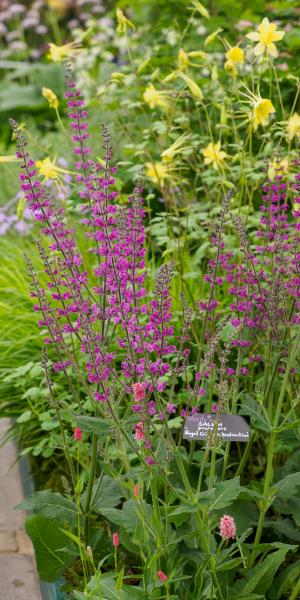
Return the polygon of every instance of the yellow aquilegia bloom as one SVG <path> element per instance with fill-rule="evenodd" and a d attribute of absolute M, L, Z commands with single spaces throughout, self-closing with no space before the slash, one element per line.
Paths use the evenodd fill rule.
<path fill-rule="evenodd" d="M 300 116 L 296 111 L 288 120 L 286 126 L 287 134 L 289 142 L 290 141 L 292 141 L 294 137 L 296 137 L 300 140 Z"/>
<path fill-rule="evenodd" d="M 75 57 L 79 50 L 79 46 L 77 42 L 72 42 L 61 46 L 58 46 L 52 43 L 49 43 L 49 51 L 47 57 L 54 62 L 59 63 L 69 58 Z"/>
<path fill-rule="evenodd" d="M 149 105 L 151 109 L 158 107 L 165 109 L 168 109 L 170 104 L 169 102 L 168 93 L 165 91 L 160 91 L 156 89 L 152 83 L 149 83 L 143 94 L 143 100 Z"/>
<path fill-rule="evenodd" d="M 169 178 L 169 170 L 167 165 L 162 162 L 157 162 L 153 163 L 147 162 L 146 165 L 146 174 L 153 182 L 157 184 L 164 185 L 165 180 Z"/>
<path fill-rule="evenodd" d="M 282 176 L 288 172 L 289 164 L 289 162 L 287 158 L 280 160 L 277 158 L 274 159 L 269 161 L 268 174 L 268 176 L 271 181 L 275 179 L 276 176 Z"/>
<path fill-rule="evenodd" d="M 234 63 L 235 64 L 243 64 L 244 62 L 244 51 L 238 46 L 233 46 L 235 47 L 230 47 L 228 51 L 226 53 L 226 59 Z"/>
<path fill-rule="evenodd" d="M 44 159 L 36 161 L 36 166 L 41 176 L 44 177 L 44 181 L 51 180 L 55 180 L 62 183 L 62 173 L 68 173 L 68 171 L 57 166 L 55 157 L 52 161 L 49 156 Z"/>
<path fill-rule="evenodd" d="M 276 112 L 274 107 L 272 103 L 269 99 L 264 99 L 260 97 L 256 97 L 253 101 L 253 107 L 250 115 L 250 119 L 252 124 L 255 131 L 259 125 L 266 126 L 268 123 L 270 115 Z"/>
<path fill-rule="evenodd" d="M 181 153 L 185 150 L 189 148 L 189 146 L 185 146 L 185 144 L 188 138 L 189 138 L 189 134 L 185 134 L 180 135 L 179 137 L 174 143 L 161 153 L 162 160 L 165 162 L 172 162 L 177 155 Z"/>
<path fill-rule="evenodd" d="M 258 42 L 254 48 L 254 53 L 256 56 L 260 56 L 264 54 L 264 52 L 273 57 L 278 57 L 278 52 L 274 42 L 280 41 L 284 37 L 285 33 L 284 31 L 277 31 L 277 25 L 273 23 L 269 22 L 268 18 L 264 18 L 262 22 L 258 27 L 258 32 L 252 32 L 247 34 L 246 37 L 252 41 Z"/>
<path fill-rule="evenodd" d="M 68 8 L 67 4 L 65 0 L 46 0 L 47 3 L 50 8 L 57 12 L 60 16 L 64 16 L 66 13 L 68 9 Z"/>
<path fill-rule="evenodd" d="M 54 92 L 51 89 L 44 87 L 42 89 L 42 94 L 47 101 L 48 101 L 50 108 L 57 110 L 59 104 L 58 99 Z"/>
<path fill-rule="evenodd" d="M 220 141 L 215 144 L 210 142 L 207 147 L 201 151 L 204 157 L 204 164 L 212 164 L 213 168 L 217 170 L 223 165 L 225 159 L 228 155 L 221 149 L 221 145 Z"/>

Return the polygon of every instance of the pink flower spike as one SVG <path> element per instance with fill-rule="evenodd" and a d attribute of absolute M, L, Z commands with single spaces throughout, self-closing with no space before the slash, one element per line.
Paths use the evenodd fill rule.
<path fill-rule="evenodd" d="M 133 388 L 134 398 L 135 402 L 139 402 L 145 399 L 146 395 L 144 389 L 144 387 L 142 383 L 136 382 L 138 383 L 133 384 Z"/>
<path fill-rule="evenodd" d="M 220 520 L 220 533 L 223 539 L 228 540 L 231 538 L 234 539 L 236 536 L 236 527 L 235 522 L 233 517 L 229 515 L 223 515 L 223 516 Z"/>
<path fill-rule="evenodd" d="M 134 486 L 133 495 L 134 493 L 134 497 L 138 497 L 140 492 L 140 487 L 138 483 Z"/>
<path fill-rule="evenodd" d="M 115 532 L 114 534 L 113 532 L 112 539 L 112 543 L 115 548 L 119 546 L 120 544 L 119 536 L 117 532 Z"/>
<path fill-rule="evenodd" d="M 80 428 L 81 427 L 76 427 L 74 430 L 73 436 L 76 441 L 81 441 L 82 439 L 82 432 Z"/>
<path fill-rule="evenodd" d="M 157 573 L 157 577 L 163 582 L 166 582 L 168 578 L 166 574 L 162 571 L 160 569 Z"/>

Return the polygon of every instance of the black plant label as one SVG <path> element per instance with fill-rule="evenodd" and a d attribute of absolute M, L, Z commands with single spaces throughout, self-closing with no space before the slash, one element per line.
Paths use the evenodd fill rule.
<path fill-rule="evenodd" d="M 215 435 L 218 441 L 233 441 L 248 442 L 249 440 L 250 429 L 248 424 L 242 416 L 223 414 L 195 414 L 197 415 L 188 416 L 185 420 L 183 438 L 189 440 L 204 440 Z"/>

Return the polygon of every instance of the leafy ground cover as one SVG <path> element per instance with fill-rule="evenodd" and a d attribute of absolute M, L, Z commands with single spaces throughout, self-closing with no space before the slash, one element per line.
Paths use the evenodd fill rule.
<path fill-rule="evenodd" d="M 8 436 L 18 440 L 21 453 L 29 456 L 39 489 L 21 505 L 30 511 L 26 526 L 34 545 L 41 580 L 54 581 L 65 575 L 65 598 L 267 599 L 297 598 L 300 592 L 299 523 L 299 218 L 300 214 L 298 10 L 293 3 L 246 3 L 154 2 L 49 2 L 7 6 L 1 18 L 3 76 L 0 89 L 2 197 L 0 246 L 2 251 L 0 319 L 2 323 L 1 358 L 1 414 L 14 418 Z M 220 429 L 224 415 L 244 418 L 251 429 L 246 442 L 231 441 Z M 191 416 L 207 428 L 203 441 L 187 439 L 183 429 Z"/>

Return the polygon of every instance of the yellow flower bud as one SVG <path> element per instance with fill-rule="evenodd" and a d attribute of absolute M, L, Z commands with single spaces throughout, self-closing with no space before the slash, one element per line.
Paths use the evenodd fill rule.
<path fill-rule="evenodd" d="M 48 101 L 50 108 L 57 110 L 58 108 L 59 103 L 57 97 L 54 92 L 51 89 L 44 87 L 42 89 L 42 94 L 47 101 Z"/>
<path fill-rule="evenodd" d="M 120 8 L 117 8 L 116 10 L 117 24 L 118 22 L 117 28 L 117 32 L 121 34 L 126 32 L 128 27 L 134 30 L 135 30 L 135 26 L 134 25 L 126 16 Z"/>
<path fill-rule="evenodd" d="M 185 71 L 189 64 L 189 60 L 188 55 L 183 49 L 180 49 L 178 55 L 178 69 L 182 71 Z"/>
<path fill-rule="evenodd" d="M 203 94 L 200 88 L 190 77 L 185 74 L 179 71 L 178 76 L 183 79 L 189 88 L 192 94 L 195 98 L 196 100 L 201 101 L 203 100 Z"/>

